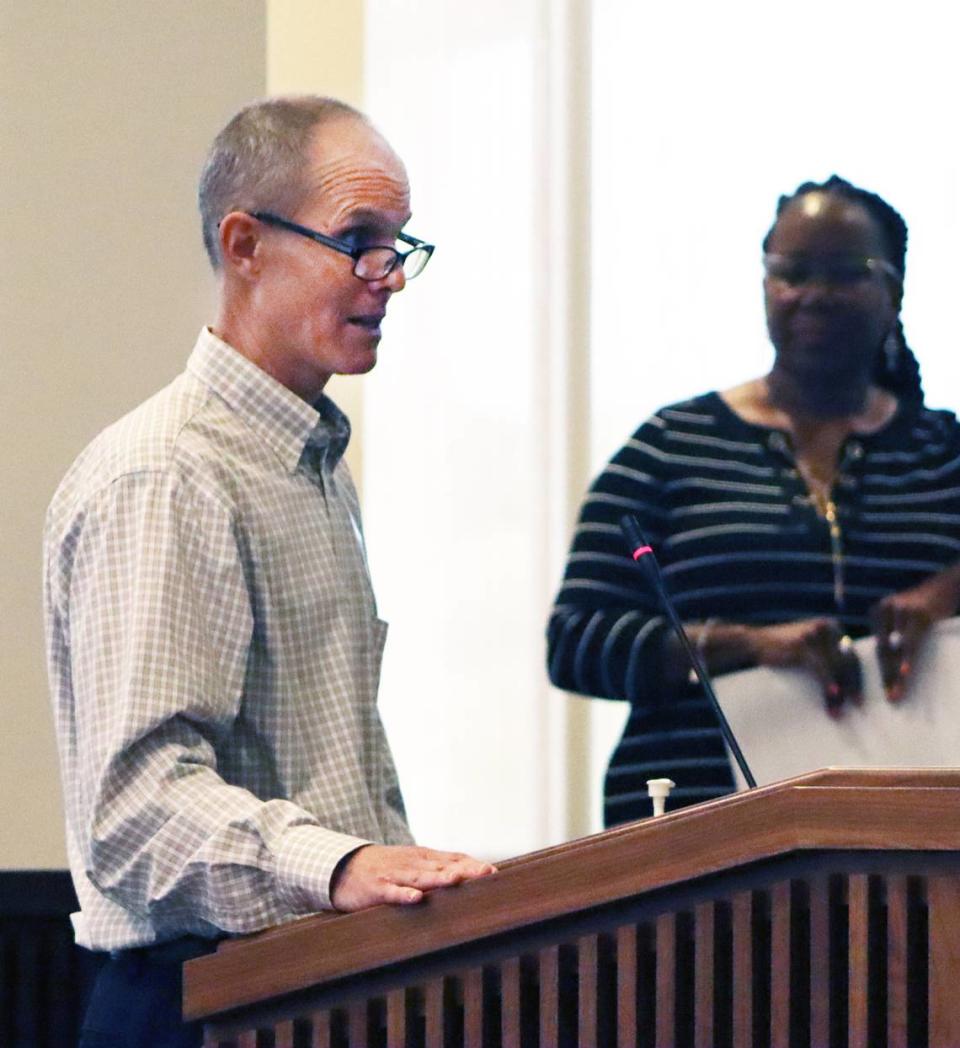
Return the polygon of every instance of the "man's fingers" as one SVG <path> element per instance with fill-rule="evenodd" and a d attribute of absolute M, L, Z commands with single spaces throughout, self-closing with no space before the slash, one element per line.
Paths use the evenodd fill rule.
<path fill-rule="evenodd" d="M 368 905 L 374 905 L 382 903 L 387 904 L 409 905 L 420 902 L 423 897 L 423 891 L 408 885 L 388 883 L 383 883 L 378 897 L 374 897 Z"/>
<path fill-rule="evenodd" d="M 408 866 L 396 868 L 398 875 L 408 877 L 409 883 L 426 888 L 443 886 L 488 875 L 496 870 L 492 864 L 478 860 L 461 853 L 446 853 L 418 847 Z"/>
<path fill-rule="evenodd" d="M 407 904 L 420 901 L 425 891 L 451 886 L 496 872 L 493 865 L 459 853 L 440 852 L 420 847 L 367 845 L 349 855 L 336 874 L 331 899 L 336 909 L 353 910 L 383 903 Z"/>

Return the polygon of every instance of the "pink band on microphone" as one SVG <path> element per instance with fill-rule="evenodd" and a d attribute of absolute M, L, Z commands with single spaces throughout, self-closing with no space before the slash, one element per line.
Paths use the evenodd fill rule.
<path fill-rule="evenodd" d="M 633 559 L 636 561 L 645 555 L 653 552 L 652 547 L 648 545 L 644 545 L 637 548 L 633 553 Z"/>

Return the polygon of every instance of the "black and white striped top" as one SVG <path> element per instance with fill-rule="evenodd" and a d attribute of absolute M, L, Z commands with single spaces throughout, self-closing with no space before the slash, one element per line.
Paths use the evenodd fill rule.
<path fill-rule="evenodd" d="M 903 590 L 960 558 L 960 427 L 953 413 L 904 404 L 880 432 L 846 440 L 834 497 L 843 533 L 844 604 L 836 606 L 830 538 L 826 522 L 818 517 L 796 468 L 787 433 L 745 422 L 715 392 L 665 408 L 644 423 L 605 468 L 585 498 L 563 581 L 548 627 L 548 673 L 557 686 L 587 695 L 629 700 L 633 706 L 625 732 L 612 758 L 605 783 L 605 822 L 610 825 L 651 814 L 644 781 L 665 775 L 677 782 L 669 806 L 678 807 L 730 792 L 734 783 L 715 716 L 698 690 L 666 696 L 661 687 L 662 649 L 667 627 L 626 548 L 617 520 L 626 512 L 634 513 L 657 554 L 666 584 L 684 621 L 723 620 L 757 625 L 834 614 L 853 637 L 869 632 L 869 609 L 884 595 Z"/>

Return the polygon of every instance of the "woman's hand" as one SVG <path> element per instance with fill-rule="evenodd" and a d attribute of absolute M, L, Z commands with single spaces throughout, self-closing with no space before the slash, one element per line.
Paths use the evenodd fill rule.
<path fill-rule="evenodd" d="M 818 618 L 749 629 L 748 642 L 753 660 L 760 666 L 803 668 L 813 674 L 823 691 L 827 713 L 835 717 L 840 716 L 845 700 L 858 704 L 862 701 L 862 687 L 860 665 L 852 643 L 833 619 Z"/>
<path fill-rule="evenodd" d="M 960 572 L 957 567 L 951 567 L 932 576 L 913 588 L 884 598 L 872 610 L 873 631 L 877 641 L 877 656 L 884 688 L 889 702 L 898 702 L 903 698 L 909 678 L 914 668 L 919 650 L 932 624 L 955 614 L 960 596 Z"/>

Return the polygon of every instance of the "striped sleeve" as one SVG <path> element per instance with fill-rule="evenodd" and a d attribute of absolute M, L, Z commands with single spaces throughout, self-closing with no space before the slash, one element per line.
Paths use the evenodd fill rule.
<path fill-rule="evenodd" d="M 582 506 L 564 576 L 548 625 L 548 669 L 551 681 L 559 688 L 592 696 L 627 700 L 636 705 L 656 705 L 659 701 L 665 623 L 639 569 L 631 559 L 618 522 L 625 513 L 635 516 L 647 540 L 657 545 L 662 533 L 661 487 L 665 480 L 660 449 L 662 421 L 656 416 L 645 423 L 611 461 L 589 489 Z"/>

